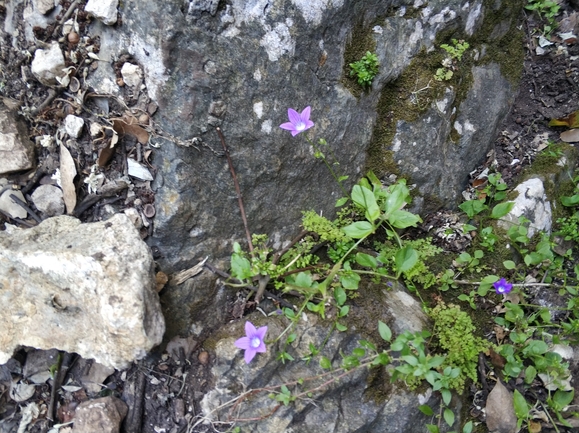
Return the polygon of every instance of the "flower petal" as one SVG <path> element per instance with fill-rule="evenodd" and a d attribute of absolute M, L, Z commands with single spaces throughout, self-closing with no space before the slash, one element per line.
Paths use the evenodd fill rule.
<path fill-rule="evenodd" d="M 295 110 L 291 108 L 289 108 L 288 111 L 288 117 L 291 123 L 295 125 L 300 122 L 301 118 L 300 114 Z"/>
<path fill-rule="evenodd" d="M 247 321 L 246 320 L 245 326 L 245 330 L 247 337 L 251 338 L 250 339 L 257 333 L 257 329 L 255 327 L 251 322 Z"/>
<path fill-rule="evenodd" d="M 285 122 L 287 123 L 284 123 L 279 126 L 280 128 L 288 130 L 293 131 L 295 130 L 295 126 L 294 124 L 290 122 Z"/>
<path fill-rule="evenodd" d="M 240 349 L 247 350 L 250 348 L 250 339 L 247 337 L 243 337 L 235 341 L 234 345 Z"/>
<path fill-rule="evenodd" d="M 256 336 L 263 342 L 265 338 L 268 328 L 267 326 L 264 326 L 257 329 L 254 335 Z"/>
<path fill-rule="evenodd" d="M 252 349 L 247 349 L 246 351 L 245 349 L 244 357 L 246 364 L 248 364 L 252 361 L 255 356 L 257 352 L 256 350 Z"/>
<path fill-rule="evenodd" d="M 301 120 L 305 122 L 306 124 L 310 117 L 311 108 L 312 107 L 308 106 L 306 107 L 305 107 L 301 114 Z"/>

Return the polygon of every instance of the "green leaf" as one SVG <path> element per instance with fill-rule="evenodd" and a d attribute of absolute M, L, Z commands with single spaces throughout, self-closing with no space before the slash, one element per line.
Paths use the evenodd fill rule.
<path fill-rule="evenodd" d="M 355 348 L 352 352 L 354 356 L 360 357 L 364 357 L 366 353 L 366 351 L 362 348 Z"/>
<path fill-rule="evenodd" d="M 379 320 L 379 325 L 378 327 L 379 333 L 382 339 L 386 341 L 391 341 L 392 336 L 392 332 L 388 326 L 384 322 L 380 321 Z"/>
<path fill-rule="evenodd" d="M 342 197 L 336 201 L 335 207 L 340 207 L 344 205 L 348 202 L 349 198 L 347 197 Z"/>
<path fill-rule="evenodd" d="M 331 369 L 331 363 L 330 359 L 324 356 L 322 356 L 319 362 L 320 367 L 324 369 Z"/>
<path fill-rule="evenodd" d="M 346 292 L 342 286 L 337 286 L 334 290 L 334 297 L 338 306 L 341 306 L 346 302 L 347 298 Z"/>
<path fill-rule="evenodd" d="M 576 194 L 572 196 L 561 197 L 561 203 L 565 206 L 570 207 L 575 206 L 579 204 L 579 194 Z"/>
<path fill-rule="evenodd" d="M 239 254 L 235 253 L 231 257 L 231 275 L 239 280 L 244 280 L 252 277 L 253 275 L 251 269 L 251 265 L 250 261 L 246 258 Z"/>
<path fill-rule="evenodd" d="M 341 323 L 336 322 L 336 329 L 341 332 L 345 332 L 348 328 L 344 325 L 340 324 Z"/>
<path fill-rule="evenodd" d="M 347 272 L 347 273 L 343 275 L 340 277 L 340 281 L 343 287 L 348 290 L 356 290 L 358 289 L 358 285 L 361 279 L 360 275 L 356 273 L 352 272 Z"/>
<path fill-rule="evenodd" d="M 341 307 L 340 308 L 339 313 L 339 317 L 342 317 L 346 316 L 349 312 L 350 306 L 346 305 L 345 305 Z"/>
<path fill-rule="evenodd" d="M 368 221 L 373 222 L 380 216 L 380 209 L 376 201 L 373 191 L 359 185 L 354 185 L 351 196 L 354 203 L 361 207 L 365 210 L 365 216 Z"/>
<path fill-rule="evenodd" d="M 405 356 L 401 356 L 401 359 L 405 361 L 408 364 L 414 367 L 418 365 L 418 360 L 415 356 L 411 355 L 403 355 Z"/>
<path fill-rule="evenodd" d="M 448 406 L 450 403 L 452 395 L 451 394 L 450 390 L 446 389 L 441 389 L 441 392 L 440 390 L 443 400 L 444 404 Z"/>
<path fill-rule="evenodd" d="M 398 276 L 402 273 L 408 271 L 414 267 L 418 261 L 419 257 L 417 251 L 410 246 L 406 246 L 397 251 L 395 258 L 395 263 Z"/>
<path fill-rule="evenodd" d="M 499 280 L 499 277 L 495 275 L 491 275 L 484 277 L 481 281 L 481 282 L 477 291 L 478 296 L 485 296 L 494 283 Z"/>
<path fill-rule="evenodd" d="M 376 258 L 374 256 L 364 253 L 362 253 L 358 252 L 355 257 L 356 262 L 361 266 L 376 269 L 378 265 Z"/>
<path fill-rule="evenodd" d="M 472 421 L 468 421 L 463 427 L 462 433 L 471 433 L 473 429 L 473 423 Z"/>
<path fill-rule="evenodd" d="M 420 411 L 427 416 L 432 416 L 434 413 L 431 407 L 425 404 L 424 405 L 420 405 L 419 408 Z"/>
<path fill-rule="evenodd" d="M 574 397 L 574 390 L 568 391 L 557 390 L 553 397 L 553 402 L 555 405 L 554 409 L 558 411 L 562 410 L 572 402 Z"/>
<path fill-rule="evenodd" d="M 422 221 L 419 216 L 407 211 L 401 210 L 394 210 L 388 217 L 388 221 L 393 227 L 402 229 L 413 226 Z"/>
<path fill-rule="evenodd" d="M 347 226 L 342 228 L 342 229 L 346 235 L 353 239 L 360 239 L 365 237 L 369 235 L 374 232 L 374 226 L 370 222 L 366 221 L 357 221 Z"/>
<path fill-rule="evenodd" d="M 515 413 L 519 419 L 525 419 L 528 417 L 530 408 L 525 399 L 519 391 L 515 389 L 513 394 L 513 398 Z"/>
<path fill-rule="evenodd" d="M 470 200 L 462 203 L 459 208 L 465 212 L 469 218 L 472 218 L 479 213 L 488 208 L 482 201 L 478 200 Z"/>
<path fill-rule="evenodd" d="M 387 365 L 390 361 L 390 359 L 386 353 L 382 352 L 377 357 L 372 363 L 374 365 Z"/>
<path fill-rule="evenodd" d="M 503 202 L 505 203 L 500 203 L 495 206 L 494 207 L 491 213 L 491 218 L 496 219 L 502 218 L 502 217 L 506 215 L 511 211 L 514 206 L 514 202 Z"/>
<path fill-rule="evenodd" d="M 390 189 L 390 194 L 388 194 L 386 199 L 383 205 L 383 211 L 388 214 L 390 214 L 395 211 L 401 209 L 405 203 L 405 199 L 408 194 L 408 190 L 405 185 L 399 184 L 393 185 Z"/>
<path fill-rule="evenodd" d="M 451 410 L 447 408 L 444 411 L 443 415 L 446 423 L 447 423 L 451 428 L 455 421 L 455 416 L 452 410 Z"/>
<path fill-rule="evenodd" d="M 313 283 L 313 282 L 312 278 L 310 274 L 305 272 L 299 272 L 295 278 L 294 283 L 294 285 L 298 287 L 311 288 Z"/>
<path fill-rule="evenodd" d="M 439 429 L 436 425 L 432 424 L 426 424 L 426 428 L 428 429 L 429 433 L 439 433 Z"/>
<path fill-rule="evenodd" d="M 530 385 L 536 377 L 537 373 L 537 372 L 534 366 L 531 365 L 526 368 L 525 373 L 524 380 L 526 384 Z"/>
<path fill-rule="evenodd" d="M 516 264 L 513 261 L 509 260 L 505 260 L 507 261 L 503 261 L 503 263 L 504 267 L 508 270 L 511 270 L 516 268 Z"/>

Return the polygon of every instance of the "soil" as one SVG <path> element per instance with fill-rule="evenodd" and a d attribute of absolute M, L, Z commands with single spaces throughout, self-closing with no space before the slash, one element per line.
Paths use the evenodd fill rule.
<path fill-rule="evenodd" d="M 117 371 L 105 380 L 103 389 L 95 393 L 83 386 L 82 376 L 86 374 L 87 362 L 72 356 L 64 384 L 82 384 L 78 390 L 64 392 L 56 396 L 56 423 L 69 422 L 78 402 L 99 396 L 115 395 L 129 402 L 129 413 L 122 430 L 131 433 L 185 432 L 189 433 L 227 430 L 227 425 L 196 425 L 200 411 L 199 402 L 211 385 L 211 353 L 203 348 L 203 344 L 189 339 L 174 339 L 167 351 L 149 357 L 124 371 Z M 509 113 L 502 124 L 494 147 L 485 162 L 472 173 L 473 180 L 486 168 L 499 172 L 510 187 L 514 186 L 521 173 L 550 142 L 559 142 L 559 133 L 567 128 L 547 126 L 551 119 L 564 117 L 579 109 L 579 43 L 574 36 L 562 40 L 555 31 L 547 40 L 552 44 L 539 48 L 537 38 L 545 22 L 536 15 L 526 12 L 524 21 L 526 56 L 518 95 Z M 30 55 L 36 49 L 27 44 L 21 30 L 18 47 L 12 46 L 11 38 L 3 33 L 0 39 L 1 93 L 4 98 L 18 103 L 27 122 L 31 136 L 57 136 L 57 130 L 66 114 L 73 114 L 94 122 L 103 108 L 87 87 L 80 100 L 68 91 L 62 91 L 55 95 L 51 90 L 30 77 Z M 134 196 L 125 190 L 109 198 L 89 203 L 74 214 L 84 222 L 99 220 L 111 211 L 119 212 L 131 207 L 138 210 L 145 223 L 141 229 L 142 238 L 149 237 L 154 220 L 143 213 L 146 205 L 154 203 L 154 194 L 147 181 L 134 181 Z M 29 426 L 29 432 L 47 432 L 50 425 L 46 416 L 51 394 L 51 380 L 36 388 L 35 395 L 24 403 L 11 400 L 6 378 L 0 375 L 0 432 L 16 431 L 21 418 L 21 406 L 35 403 L 42 412 Z M 148 134 L 161 134 L 149 119 L 155 113 L 155 106 L 145 95 L 132 93 L 125 85 L 125 103 L 115 98 L 108 98 L 107 113 L 109 119 L 131 113 Z M 127 173 L 126 156 L 133 156 L 146 166 L 150 148 L 138 141 L 138 132 L 125 134 L 120 147 L 99 170 L 108 179 L 117 179 Z M 104 127 L 97 147 L 86 131 L 70 150 L 79 170 L 86 176 L 112 141 L 114 125 L 109 122 L 100 122 Z M 26 194 L 31 194 L 39 185 L 53 182 L 49 176 L 59 164 L 58 145 L 41 147 L 37 172 L 11 175 L 9 181 L 21 187 Z M 89 37 L 80 44 L 69 38 L 60 44 L 68 52 L 74 51 L 78 57 L 76 63 L 69 57 L 67 66 L 75 66 L 74 76 L 81 78 L 84 72 L 91 74 L 90 53 L 98 55 L 99 41 L 91 39 L 87 32 L 88 17 L 82 11 L 78 16 L 78 35 Z M 560 31 L 579 34 L 578 15 L 567 1 L 562 1 L 558 17 Z M 21 349 L 0 373 L 17 380 L 29 351 Z M 446 212 L 424 217 L 432 230 L 449 221 Z M 35 29 L 38 40 L 48 44 L 61 29 L 50 27 L 45 30 Z M 78 204 L 91 196 L 85 184 L 76 184 Z M 27 221 L 15 221 L 0 213 L 0 228 L 6 223 L 25 225 Z M 453 251 L 460 251 L 467 243 L 444 246 Z M 71 6 L 70 2 L 62 1 L 63 13 Z M 0 15 L 5 16 L 6 10 L 0 6 Z M 119 70 L 127 57 L 115 66 Z M 479 415 L 473 402 L 473 416 Z M 542 432 L 551 431 L 544 424 Z M 155 167 L 147 166 L 153 175 Z"/>

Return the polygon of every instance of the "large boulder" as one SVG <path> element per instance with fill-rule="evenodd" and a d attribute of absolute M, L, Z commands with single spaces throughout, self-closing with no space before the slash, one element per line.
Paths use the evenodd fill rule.
<path fill-rule="evenodd" d="M 92 30 L 101 34 L 100 66 L 89 79 L 94 87 L 110 94 L 115 79 L 112 63 L 126 54 L 141 65 L 149 97 L 158 103 L 157 123 L 171 140 L 156 139 L 161 146 L 155 160 L 159 170 L 154 185 L 158 207 L 152 243 L 160 250 L 160 261 L 169 272 L 187 266 L 203 256 L 224 257 L 230 254 L 232 241 L 243 238 L 243 227 L 226 159 L 217 155 L 222 149 L 215 127 L 222 128 L 237 173 L 251 232 L 269 234 L 277 246 L 294 234 L 303 209 L 313 209 L 330 216 L 341 191 L 321 161 L 315 159 L 304 134 L 294 137 L 277 126 L 287 121 L 287 109 L 310 107 L 315 127 L 306 132 L 314 139 L 325 138 L 339 162 L 338 171 L 356 181 L 369 167 L 385 178 L 392 173 L 407 177 L 416 186 L 418 210 L 455 205 L 470 172 L 489 150 L 497 124 L 513 96 L 513 74 L 507 75 L 503 63 L 510 61 L 513 71 L 522 66 L 522 58 L 510 48 L 518 43 L 516 25 L 521 2 L 411 1 L 367 2 L 350 0 L 332 1 L 270 1 L 190 2 L 185 8 L 182 1 L 148 2 L 129 0 L 120 5 L 124 26 L 114 30 L 96 23 Z M 393 118 L 389 111 L 408 102 L 390 98 L 404 73 L 418 69 L 413 60 L 420 56 L 442 56 L 440 46 L 455 37 L 472 41 L 465 71 L 453 81 L 437 84 L 438 91 L 420 101 L 427 101 L 412 122 L 398 112 Z M 381 69 L 371 88 L 363 92 L 349 76 L 349 63 L 359 59 L 366 50 L 377 52 Z M 425 73 L 426 83 L 417 85 L 434 87 L 437 59 Z M 385 135 L 386 120 L 395 126 Z M 177 145 L 196 142 L 197 148 Z"/>
<path fill-rule="evenodd" d="M 161 342 L 165 328 L 158 297 L 154 289 L 153 260 L 150 251 L 129 219 L 124 214 L 117 214 L 107 221 L 85 224 L 72 217 L 66 216 L 53 217 L 30 229 L 16 229 L 0 232 L 0 309 L 4 312 L 0 317 L 0 364 L 6 363 L 18 346 L 29 346 L 41 349 L 55 348 L 69 352 L 75 352 L 86 358 L 92 358 L 104 365 L 120 368 L 137 359 L 144 357 L 151 348 Z"/>

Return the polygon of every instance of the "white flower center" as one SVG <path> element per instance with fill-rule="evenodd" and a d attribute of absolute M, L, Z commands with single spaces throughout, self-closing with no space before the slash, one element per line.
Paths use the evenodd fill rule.
<path fill-rule="evenodd" d="M 295 125 L 295 129 L 299 131 L 300 131 L 304 130 L 306 125 L 304 124 L 306 123 L 299 121 L 301 122 L 299 122 Z"/>
<path fill-rule="evenodd" d="M 253 348 L 257 348 L 260 346 L 261 342 L 260 338 L 258 337 L 252 337 L 250 341 L 250 346 Z"/>

